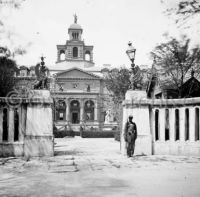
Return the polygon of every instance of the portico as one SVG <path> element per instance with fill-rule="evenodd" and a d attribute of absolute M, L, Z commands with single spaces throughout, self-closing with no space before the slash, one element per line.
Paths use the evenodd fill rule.
<path fill-rule="evenodd" d="M 98 108 L 98 103 L 100 103 L 100 99 L 98 94 L 94 94 L 88 95 L 84 94 L 78 95 L 66 94 L 68 93 L 62 95 L 53 95 L 56 108 L 56 110 L 54 110 L 54 120 L 56 123 L 63 124 L 70 126 L 87 125 L 95 128 L 100 126 L 100 122 L 101 108 Z"/>

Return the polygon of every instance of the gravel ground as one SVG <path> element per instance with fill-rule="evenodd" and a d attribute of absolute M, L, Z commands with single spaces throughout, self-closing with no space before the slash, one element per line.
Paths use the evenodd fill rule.
<path fill-rule="evenodd" d="M 0 158 L 0 196 L 18 197 L 31 196 L 56 196 L 77 197 L 75 196 L 97 197 L 107 196 L 122 197 L 126 196 L 149 197 L 159 196 L 166 197 L 200 197 L 200 158 L 196 157 L 172 156 L 151 156 L 137 155 L 132 158 L 128 158 L 120 154 L 119 147 L 119 142 L 114 141 L 114 139 L 92 139 L 76 137 L 77 138 L 69 138 L 55 139 L 55 157 L 31 158 Z"/>

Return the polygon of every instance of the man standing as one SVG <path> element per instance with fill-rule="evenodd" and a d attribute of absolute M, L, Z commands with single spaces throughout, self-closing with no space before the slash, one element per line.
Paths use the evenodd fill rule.
<path fill-rule="evenodd" d="M 132 121 L 133 117 L 132 115 L 129 115 L 128 121 L 126 122 L 124 132 L 124 138 L 126 143 L 127 155 L 129 157 L 133 156 L 135 147 L 135 141 L 137 138 L 137 129 L 136 124 Z"/>

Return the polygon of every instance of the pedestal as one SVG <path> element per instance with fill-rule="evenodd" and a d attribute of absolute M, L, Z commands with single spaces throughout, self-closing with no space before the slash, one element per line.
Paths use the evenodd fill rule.
<path fill-rule="evenodd" d="M 145 91 L 135 90 L 130 90 L 126 92 L 125 100 L 123 106 L 123 126 L 121 134 L 121 150 L 122 154 L 126 154 L 126 144 L 124 138 L 124 126 L 128 119 L 128 116 L 131 115 L 133 116 L 133 122 L 135 122 L 137 126 L 137 132 L 138 136 L 136 140 L 135 151 L 134 155 L 151 155 L 152 153 L 152 137 L 150 127 L 150 115 L 149 106 L 143 103 L 146 103 L 144 102 L 147 98 L 146 93 Z"/>
<path fill-rule="evenodd" d="M 50 92 L 47 90 L 35 90 L 31 92 L 31 96 L 30 101 L 27 106 L 26 132 L 24 142 L 24 157 L 41 156 L 53 156 L 54 151 L 53 146 L 53 120 L 51 104 L 53 103 L 53 101 L 50 96 Z"/>

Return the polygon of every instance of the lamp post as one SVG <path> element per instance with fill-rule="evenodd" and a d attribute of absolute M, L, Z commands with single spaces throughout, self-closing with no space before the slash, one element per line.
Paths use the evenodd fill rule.
<path fill-rule="evenodd" d="M 131 72 L 132 70 L 130 78 L 131 84 L 131 89 L 134 90 L 135 90 L 136 86 L 135 88 L 135 75 L 136 73 L 134 60 L 135 60 L 136 49 L 133 47 L 131 42 L 129 40 L 128 46 L 128 50 L 127 48 L 126 53 L 131 61 Z"/>

